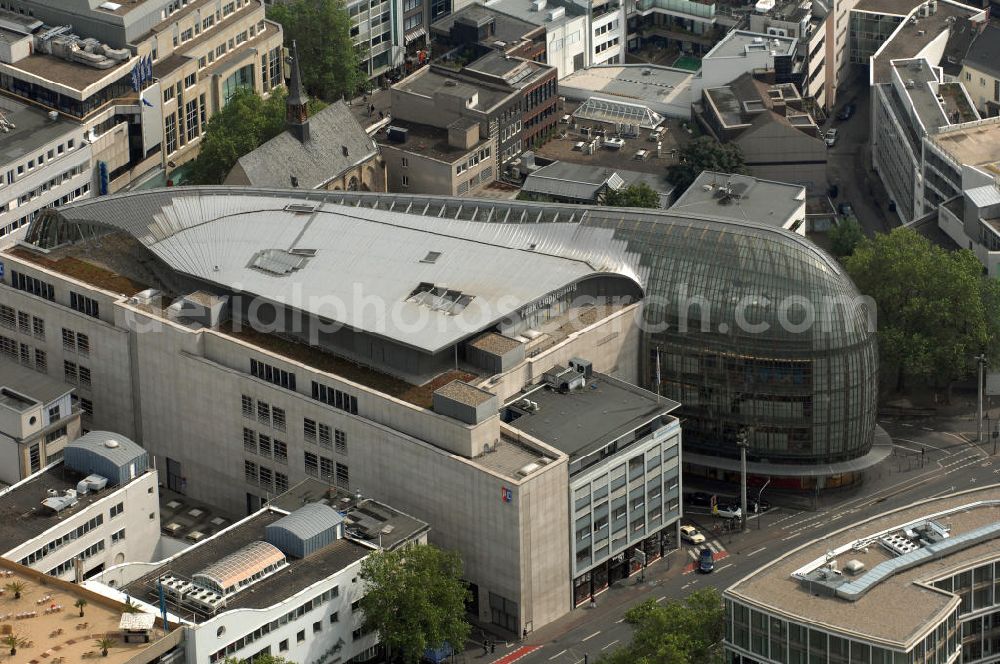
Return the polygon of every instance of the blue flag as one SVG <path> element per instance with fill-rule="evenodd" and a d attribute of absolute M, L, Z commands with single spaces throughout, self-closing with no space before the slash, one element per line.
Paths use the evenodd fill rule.
<path fill-rule="evenodd" d="M 133 68 L 131 72 L 131 84 L 134 91 L 139 91 L 139 80 L 138 67 L 138 62 Z"/>
<path fill-rule="evenodd" d="M 145 71 L 144 69 L 145 76 L 145 80 L 149 81 L 153 79 L 152 64 L 152 60 L 151 55 L 146 57 L 145 62 Z"/>
<path fill-rule="evenodd" d="M 150 102 L 144 98 L 142 99 L 142 103 L 149 107 L 154 107 L 154 105 Z"/>

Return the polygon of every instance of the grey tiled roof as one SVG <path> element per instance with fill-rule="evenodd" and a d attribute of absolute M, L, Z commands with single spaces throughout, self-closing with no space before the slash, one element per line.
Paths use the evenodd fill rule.
<path fill-rule="evenodd" d="M 965 62 L 980 71 L 1000 78 L 1000 28 L 989 24 L 982 33 L 974 40 L 965 57 Z"/>
<path fill-rule="evenodd" d="M 303 145 L 293 135 L 286 131 L 239 159 L 238 163 L 245 173 L 252 187 L 289 187 L 292 175 L 298 179 L 298 188 L 309 189 L 321 186 L 353 166 L 372 157 L 377 151 L 376 145 L 356 120 L 344 102 L 335 102 L 309 119 L 310 139 Z"/>

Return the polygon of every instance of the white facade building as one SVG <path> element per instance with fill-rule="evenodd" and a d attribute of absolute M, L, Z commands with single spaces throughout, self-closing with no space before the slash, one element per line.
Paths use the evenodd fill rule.
<path fill-rule="evenodd" d="M 147 467 L 148 455 L 139 446 L 122 436 L 99 431 L 89 433 L 66 446 L 64 460 L 51 465 L 0 493 L 0 513 L 4 514 L 5 551 L 3 557 L 65 580 L 88 578 L 111 566 L 128 561 L 149 561 L 159 540 L 158 477 L 156 470 Z"/>
<path fill-rule="evenodd" d="M 195 664 L 223 662 L 228 656 L 247 661 L 266 652 L 299 662 L 368 660 L 374 655 L 378 635 L 363 630 L 359 602 L 364 594 L 364 584 L 359 578 L 362 561 L 382 543 L 387 548 L 426 543 L 427 525 L 374 501 L 349 499 L 346 506 L 337 498 L 297 505 L 292 513 L 270 505 L 186 550 L 163 561 L 147 564 L 125 564 L 111 569 L 86 584 L 89 589 L 118 599 L 128 596 L 151 612 L 160 613 L 161 587 L 167 614 L 184 625 L 186 661 Z M 366 525 L 389 533 L 371 541 L 353 536 Z"/>

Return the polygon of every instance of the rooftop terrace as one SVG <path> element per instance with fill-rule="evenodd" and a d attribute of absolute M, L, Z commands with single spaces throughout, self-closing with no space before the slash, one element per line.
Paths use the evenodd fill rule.
<path fill-rule="evenodd" d="M 165 637 L 178 643 L 182 633 L 177 631 L 168 637 L 162 628 L 162 624 L 157 618 L 150 633 L 150 643 L 125 643 L 119 627 L 124 608 L 122 604 L 70 583 L 42 575 L 30 569 L 0 558 L 0 580 L 4 585 L 17 582 L 24 586 L 19 600 L 8 590 L 0 590 L 0 633 L 12 633 L 24 639 L 24 644 L 18 647 L 16 657 L 9 657 L 6 645 L 1 656 L 4 662 L 47 662 L 51 664 L 76 664 L 93 657 L 106 664 L 141 664 L 155 660 L 155 655 L 164 653 L 154 644 L 166 645 Z M 95 640 L 107 636 L 114 638 L 114 643 L 104 658 Z M 81 617 L 74 605 L 78 598 L 86 599 L 85 615 Z M 148 658 L 142 654 L 149 650 Z M 26 613 L 29 617 L 18 617 Z"/>
<path fill-rule="evenodd" d="M 1000 124 L 991 122 L 976 126 L 944 131 L 929 138 L 959 163 L 976 167 L 993 176 L 1000 176 Z"/>
<path fill-rule="evenodd" d="M 994 486 L 916 504 L 855 525 L 828 537 L 814 541 L 759 569 L 727 590 L 727 595 L 765 606 L 770 611 L 810 624 L 822 624 L 846 632 L 908 648 L 931 625 L 941 620 L 941 614 L 959 602 L 956 596 L 929 586 L 936 579 L 949 576 L 961 566 L 998 558 L 997 539 L 991 539 L 900 571 L 876 584 L 854 602 L 834 596 L 813 593 L 792 575 L 808 564 L 824 560 L 828 552 L 879 533 L 931 518 L 949 530 L 949 537 L 955 538 L 1000 521 L 1000 486 Z M 848 561 L 857 560 L 864 564 L 864 570 L 854 578 L 859 579 L 876 565 L 893 559 L 895 555 L 877 542 L 856 550 L 850 549 L 835 556 L 838 569 L 843 570 Z"/>
<path fill-rule="evenodd" d="M 405 143 L 392 142 L 387 139 L 387 129 L 380 130 L 376 136 L 377 142 L 383 146 L 425 156 L 429 158 L 450 163 L 459 160 L 464 160 L 465 156 L 489 142 L 489 138 L 481 139 L 468 149 L 454 146 L 449 143 L 448 136 L 448 129 L 394 119 L 389 126 L 407 129 L 407 138 Z"/>

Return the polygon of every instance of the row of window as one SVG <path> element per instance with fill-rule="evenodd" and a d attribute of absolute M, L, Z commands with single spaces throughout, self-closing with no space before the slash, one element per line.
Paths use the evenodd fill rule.
<path fill-rule="evenodd" d="M 43 546 L 20 560 L 19 563 L 26 566 L 31 565 L 57 550 L 66 544 L 79 538 L 103 524 L 103 515 L 98 515 L 65 534 L 48 542 Z"/>
<path fill-rule="evenodd" d="M 276 406 L 272 406 L 266 402 L 262 401 L 256 401 L 251 397 L 247 395 L 241 395 L 241 406 L 243 417 L 249 419 L 256 419 L 260 423 L 280 431 L 286 431 L 286 418 L 284 409 Z"/>
<path fill-rule="evenodd" d="M 73 168 L 59 175 L 20 195 L 16 200 L 9 201 L 0 206 L 0 213 L 4 213 L 37 199 L 45 193 L 70 180 L 88 169 L 81 165 Z M 86 184 L 72 192 L 66 194 L 52 203 L 56 207 L 69 202 L 81 195 L 89 192 L 89 184 Z"/>
<path fill-rule="evenodd" d="M 51 301 L 55 301 L 54 290 L 52 284 L 11 269 L 11 285 L 15 288 L 44 298 Z"/>
<path fill-rule="evenodd" d="M 69 383 L 79 385 L 85 387 L 92 387 L 92 381 L 91 372 L 89 367 L 66 360 L 64 363 L 64 380 Z"/>
<path fill-rule="evenodd" d="M 68 351 L 77 353 L 82 356 L 89 356 L 90 348 L 88 335 L 83 333 L 76 332 L 66 328 L 62 328 L 62 338 L 63 348 Z"/>
<path fill-rule="evenodd" d="M 249 460 L 245 460 L 245 478 L 248 483 L 278 494 L 284 493 L 288 488 L 289 484 L 287 474 L 275 471 L 269 467 L 261 465 Z"/>
<path fill-rule="evenodd" d="M 252 376 L 256 377 L 278 386 L 294 391 L 296 390 L 296 375 L 292 372 L 284 370 L 251 358 L 250 367 L 250 372 Z M 314 393 L 315 391 L 315 382 L 314 384 Z"/>
<path fill-rule="evenodd" d="M 29 313 L 17 310 L 9 306 L 0 304 L 0 326 L 5 327 L 9 329 L 16 330 L 25 335 L 31 335 L 39 339 L 45 339 L 45 324 L 44 319 L 31 315 Z"/>
<path fill-rule="evenodd" d="M 317 444 L 325 449 L 335 449 L 338 453 L 347 455 L 347 448 L 346 433 L 339 429 L 334 429 L 328 424 L 320 423 L 308 418 L 304 418 L 303 423 L 303 435 L 306 442 Z"/>
<path fill-rule="evenodd" d="M 349 489 L 349 469 L 347 465 L 337 462 L 336 463 L 330 458 L 307 451 L 304 451 L 304 464 L 306 474 L 311 476 L 316 477 L 328 482 L 333 482 L 337 486 L 345 489 Z"/>
<path fill-rule="evenodd" d="M 32 368 L 42 373 L 47 373 L 47 354 L 43 349 L 37 348 L 33 350 L 28 344 L 20 343 L 6 336 L 0 335 L 0 355 L 4 356 L 14 362 L 19 362 L 25 366 Z"/>
<path fill-rule="evenodd" d="M 261 434 L 251 429 L 243 428 L 243 443 L 245 451 L 266 458 L 272 458 L 276 461 L 283 464 L 287 464 L 288 460 L 287 453 L 287 444 L 283 441 L 276 439 L 272 439 L 269 435 Z"/>
<path fill-rule="evenodd" d="M 87 297 L 72 291 L 70 293 L 70 304 L 71 308 L 94 318 L 99 318 L 99 304 L 95 299 Z"/>
<path fill-rule="evenodd" d="M 321 384 L 316 381 L 312 381 L 311 390 L 311 394 L 312 398 L 326 404 L 353 414 L 358 414 L 358 401 L 356 396 L 350 394 L 334 388 Z M 292 389 L 294 389 L 294 381 Z"/>
<path fill-rule="evenodd" d="M 74 568 L 76 559 L 86 560 L 105 549 L 105 542 L 102 538 L 100 541 L 89 547 L 74 558 L 69 559 L 47 572 L 48 575 L 55 576 L 60 576 Z"/>
<path fill-rule="evenodd" d="M 74 149 L 76 145 L 75 139 L 69 139 L 65 144 L 61 143 L 44 153 L 41 153 L 35 158 L 30 159 L 25 163 L 19 165 L 14 169 L 8 170 L 6 176 L 6 183 L 10 184 L 18 180 L 27 173 L 29 173 L 37 167 L 43 166 L 44 164 L 57 158 L 65 153 Z"/>
<path fill-rule="evenodd" d="M 273 631 L 277 631 L 279 627 L 292 623 L 314 609 L 339 596 L 339 586 L 334 587 L 311 599 L 286 614 L 275 620 L 263 625 L 252 632 L 230 643 L 210 656 L 210 663 L 222 661 L 247 646 L 259 640 Z M 330 623 L 338 622 L 337 614 L 333 613 L 330 617 Z M 224 632 L 225 627 L 220 627 L 216 635 L 221 636 Z M 305 640 L 304 632 L 298 632 L 301 636 L 300 642 Z M 316 627 L 314 622 L 314 632 L 318 631 Z"/>

